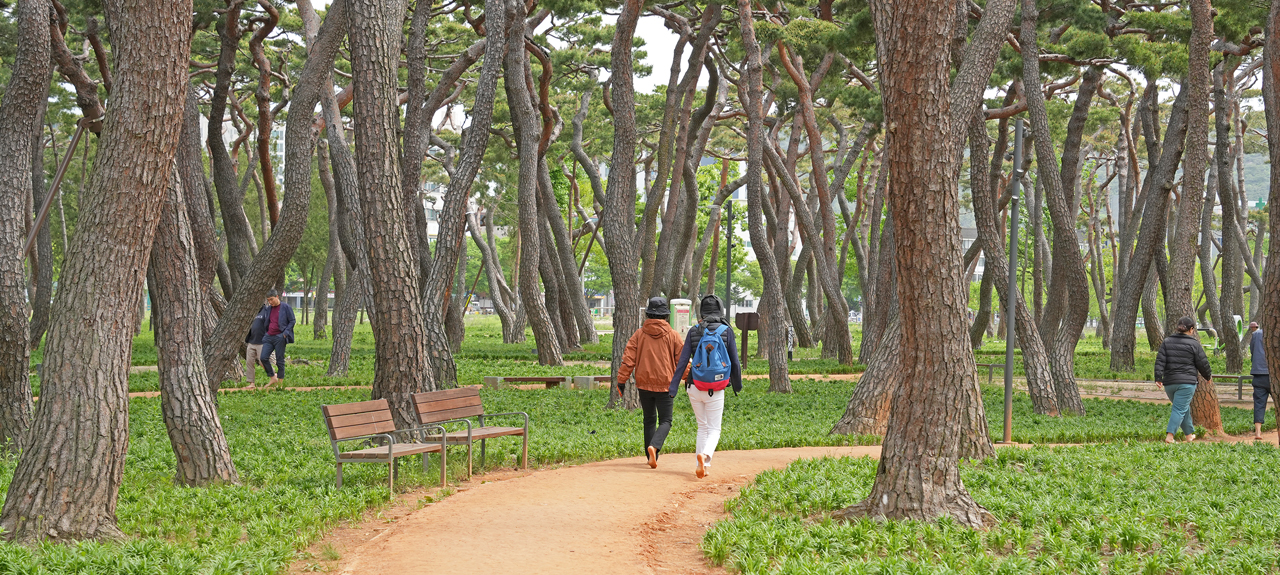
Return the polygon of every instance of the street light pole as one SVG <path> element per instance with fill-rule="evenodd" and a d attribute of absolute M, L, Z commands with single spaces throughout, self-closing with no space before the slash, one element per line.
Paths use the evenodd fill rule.
<path fill-rule="evenodd" d="M 1010 209 L 1011 213 L 1009 255 L 1009 273 L 1005 317 L 1007 331 L 1006 338 L 1006 353 L 1004 373 L 1004 416 L 1003 443 L 1010 445 L 1012 429 L 1012 407 L 1014 350 L 1016 333 L 1017 267 L 1019 220 L 1019 197 L 1023 149 L 1023 120 L 1019 118 L 1015 120 L 1014 171 L 1012 176 Z"/>

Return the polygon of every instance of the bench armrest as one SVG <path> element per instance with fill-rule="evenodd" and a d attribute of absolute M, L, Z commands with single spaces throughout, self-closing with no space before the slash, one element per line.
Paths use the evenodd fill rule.
<path fill-rule="evenodd" d="M 459 419 L 434 422 L 430 424 L 423 424 L 425 427 L 440 428 L 444 434 L 448 431 L 443 427 L 445 424 L 458 423 L 465 423 L 469 433 L 473 427 L 473 423 L 468 419 Z"/>
<path fill-rule="evenodd" d="M 428 424 L 426 425 L 420 425 L 411 428 L 396 430 L 389 433 L 394 436 L 406 436 L 404 441 L 421 440 L 427 440 L 426 434 L 431 430 L 438 430 L 442 435 L 446 432 L 442 426 L 434 424 Z M 413 434 L 421 434 L 420 438 L 418 437 L 413 437 Z"/>
<path fill-rule="evenodd" d="M 502 412 L 504 413 L 484 414 L 478 415 L 481 426 L 485 425 L 483 420 L 487 417 L 492 417 L 511 416 L 518 415 L 523 416 L 524 422 L 524 427 L 527 432 L 530 421 L 529 415 L 525 412 Z"/>

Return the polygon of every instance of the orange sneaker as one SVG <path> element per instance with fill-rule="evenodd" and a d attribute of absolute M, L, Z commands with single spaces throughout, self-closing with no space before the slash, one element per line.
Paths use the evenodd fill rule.
<path fill-rule="evenodd" d="M 705 476 L 704 455 L 702 454 L 697 454 L 697 467 L 695 473 L 698 478 L 702 478 Z"/>
<path fill-rule="evenodd" d="M 647 452 L 647 457 L 648 465 L 652 468 L 657 468 L 657 460 L 656 449 L 652 446 L 648 446 L 646 450 Z"/>

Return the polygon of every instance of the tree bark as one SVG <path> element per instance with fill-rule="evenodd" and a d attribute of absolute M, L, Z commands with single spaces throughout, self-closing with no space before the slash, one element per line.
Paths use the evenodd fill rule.
<path fill-rule="evenodd" d="M 373 324 L 377 357 L 372 397 L 388 399 L 392 407 L 393 418 L 400 429 L 416 425 L 416 411 L 410 394 L 437 389 L 426 350 L 425 317 L 420 289 L 418 261 L 415 255 L 415 239 L 406 222 L 406 209 L 397 162 L 398 150 L 397 69 L 404 3 L 396 0 L 353 0 L 350 34 L 353 82 L 357 87 L 353 104 L 360 200 L 363 211 L 374 303 L 378 321 Z"/>
<path fill-rule="evenodd" d="M 35 289 L 31 299 L 31 316 L 29 336 L 29 349 L 37 349 L 48 327 L 50 308 L 53 292 L 53 254 L 49 220 L 46 218 L 37 231 L 35 252 L 32 261 Z M 36 126 L 31 136 L 31 148 L 30 192 L 33 219 L 37 216 L 46 196 L 50 192 L 45 186 L 43 122 L 46 114 L 47 97 L 41 101 L 40 108 L 36 115 Z M 58 160 L 55 145 L 54 156 Z M 67 150 L 65 154 L 70 154 L 74 150 Z"/>
<path fill-rule="evenodd" d="M 537 282 L 540 254 L 540 219 L 538 213 L 537 167 L 538 143 L 540 135 L 535 112 L 525 81 L 528 65 L 528 56 L 524 49 L 524 18 L 526 14 L 524 4 L 508 0 L 508 12 L 510 16 L 504 71 L 504 84 L 518 146 L 519 162 L 518 198 L 519 210 L 519 233 L 522 243 L 526 246 L 519 263 L 520 273 L 525 280 L 519 286 L 522 301 L 534 333 L 540 365 L 562 365 L 561 348 Z M 549 285 L 546 290 L 549 294 L 553 290 Z"/>
<path fill-rule="evenodd" d="M 104 1 L 115 60 L 115 85 L 97 154 L 96 167 L 82 200 L 74 244 L 67 252 L 46 346 L 40 401 L 0 517 L 0 523 L 16 541 L 118 539 L 124 535 L 116 525 L 116 505 L 128 441 L 128 378 L 134 310 L 142 295 L 143 278 L 161 206 L 172 175 L 187 82 L 192 5 L 188 0 L 158 4 L 126 0 Z M 29 139 L 18 138 L 24 154 L 29 152 Z M 42 84 L 49 77 L 43 73 L 36 76 Z"/>
<path fill-rule="evenodd" d="M 243 187 L 238 185 L 235 164 L 227 151 L 223 138 L 223 129 L 227 112 L 227 102 L 235 69 L 241 34 L 239 23 L 242 2 L 238 0 L 226 0 L 227 8 L 216 25 L 220 40 L 220 53 L 210 105 L 208 120 L 207 146 L 209 150 L 214 186 L 222 213 L 223 227 L 226 233 L 229 270 L 232 288 L 238 291 L 242 276 L 248 273 L 254 257 L 251 245 L 253 233 L 243 210 L 244 193 Z"/>
<path fill-rule="evenodd" d="M 33 154 L 30 137 L 40 129 L 39 119 L 33 112 L 47 100 L 51 71 L 48 18 L 51 8 L 49 0 L 24 0 L 14 8 L 13 20 L 16 25 L 18 44 L 11 69 L 12 73 L 0 103 L 0 241 L 3 245 L 0 249 L 0 441 L 6 449 L 15 451 L 22 446 L 21 438 L 31 422 L 32 394 L 29 379 L 28 321 L 22 248 L 26 240 L 25 227 L 26 200 L 30 195 L 33 168 L 38 160 Z"/>
<path fill-rule="evenodd" d="M 967 287 L 957 265 L 961 257 L 958 180 L 964 130 L 977 110 L 982 89 L 969 89 L 977 77 L 984 86 L 992 68 L 970 65 L 972 61 L 993 62 L 982 50 L 997 50 L 1000 43 L 974 42 L 953 85 L 950 81 L 949 50 L 958 5 L 953 1 L 911 2 L 881 0 L 871 3 L 887 129 L 891 136 L 885 162 L 895 189 L 889 199 L 894 220 L 902 337 L 899 349 L 905 383 L 895 391 L 881 460 L 869 497 L 861 504 L 836 513 L 837 517 L 867 516 L 927 521 L 947 514 L 964 526 L 981 527 L 994 519 L 966 492 L 959 475 L 960 459 L 992 456 L 972 352 L 967 337 Z M 980 30 L 992 20 L 1002 38 L 1013 3 L 990 2 Z"/>
<path fill-rule="evenodd" d="M 1232 126 L 1231 107 L 1219 73 L 1214 76 L 1214 106 L 1216 141 L 1223 144 L 1215 146 L 1214 157 L 1218 179 L 1217 184 L 1218 192 L 1221 197 L 1221 232 L 1223 240 L 1221 247 L 1222 265 L 1222 294 L 1220 303 L 1221 321 L 1215 321 L 1214 326 L 1223 341 L 1227 373 L 1241 373 L 1243 365 L 1240 335 L 1236 330 L 1232 315 L 1242 314 L 1241 294 L 1243 279 L 1243 258 L 1249 255 L 1247 250 L 1241 250 L 1237 242 L 1231 240 L 1240 232 L 1239 219 L 1240 210 L 1235 182 L 1231 176 L 1233 156 L 1227 143 L 1232 140 Z M 1171 310 L 1170 317 L 1176 321 Z"/>
<path fill-rule="evenodd" d="M 176 483 L 186 486 L 200 486 L 219 483 L 239 483 L 238 477 L 218 415 L 216 403 L 201 351 L 204 323 L 202 316 L 206 307 L 206 295 L 198 270 L 196 246 L 187 219 L 186 201 L 180 178 L 175 174 L 161 210 L 148 270 L 148 280 L 155 303 L 151 319 L 155 326 L 162 414 L 176 459 Z"/>
<path fill-rule="evenodd" d="M 1280 77 L 1280 0 L 1272 0 L 1265 23 L 1265 39 L 1263 54 L 1263 76 L 1262 91 L 1266 124 L 1269 133 L 1280 134 L 1280 86 L 1276 85 Z M 1272 241 L 1269 245 L 1268 255 L 1271 264 L 1265 267 L 1259 318 L 1263 330 L 1265 354 L 1269 357 L 1280 357 L 1280 264 L 1280 242 Z M 1269 204 L 1280 202 L 1280 170 L 1272 169 L 1270 173 Z M 1280 166 L 1280 141 L 1268 139 L 1268 154 L 1271 166 Z M 1267 227 L 1272 230 L 1280 229 L 1280 210 L 1270 210 Z M 1280 401 L 1280 386 L 1272 386 L 1272 398 Z"/>
<path fill-rule="evenodd" d="M 891 406 L 896 390 L 905 384 L 899 353 L 902 338 L 901 319 L 895 307 L 888 310 L 888 318 L 879 343 L 873 347 L 874 351 L 867 363 L 867 370 L 861 375 L 843 414 L 830 433 L 846 435 L 871 435 L 883 437 L 886 433 Z"/>
<path fill-rule="evenodd" d="M 503 327 L 503 339 L 505 344 L 520 343 L 524 341 L 524 323 L 517 318 L 519 311 L 519 301 L 507 285 L 493 246 L 481 237 L 476 214 L 472 213 L 468 217 L 468 229 L 473 240 L 479 249 L 489 288 L 490 297 L 494 304 L 495 312 L 499 317 Z M 486 218 L 492 218 L 492 214 L 486 214 Z"/>

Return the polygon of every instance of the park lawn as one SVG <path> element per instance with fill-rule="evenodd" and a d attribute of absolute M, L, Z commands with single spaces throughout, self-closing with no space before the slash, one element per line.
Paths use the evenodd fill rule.
<path fill-rule="evenodd" d="M 1280 453 L 1271 445 L 1124 443 L 1075 447 L 1000 448 L 997 457 L 961 468 L 963 482 L 976 501 L 993 513 L 998 523 L 983 532 L 962 527 L 947 518 L 931 523 L 861 519 L 848 522 L 832 521 L 829 513 L 859 502 L 870 492 L 877 464 L 868 458 L 828 458 L 798 461 L 783 470 L 764 472 L 725 507 L 733 514 L 706 533 L 701 546 L 711 561 L 745 574 L 982 574 L 1133 573 L 1261 574 L 1280 572 L 1280 516 L 1272 511 L 1280 504 L 1280 492 L 1270 488 Z"/>
<path fill-rule="evenodd" d="M 47 545 L 32 549 L 0 542 L 0 573 L 113 574 L 117 573 L 204 574 L 278 573 L 336 525 L 384 505 L 388 497 L 384 465 L 347 465 L 344 489 L 335 490 L 332 455 L 318 406 L 369 399 L 367 389 L 301 392 L 241 392 L 219 395 L 220 414 L 243 485 L 199 489 L 183 488 L 173 485 L 173 457 L 156 398 L 132 398 L 130 444 L 118 509 L 119 525 L 131 537 L 126 543 Z M 641 455 L 642 422 L 639 413 L 605 409 L 607 390 L 503 390 L 481 390 L 488 411 L 528 411 L 532 418 L 530 465 L 543 467 Z M 720 448 L 726 450 L 818 445 L 872 444 L 878 438 L 829 435 L 855 384 L 851 382 L 798 380 L 793 395 L 770 394 L 764 381 L 748 381 L 742 394 L 728 399 Z M 1015 440 L 1023 442 L 1154 440 L 1161 436 L 1168 407 L 1129 401 L 1085 399 L 1090 416 L 1053 418 L 1031 415 L 1029 399 L 1019 394 L 1015 409 Z M 676 400 L 675 425 L 664 452 L 687 453 L 694 449 L 695 424 L 687 400 Z M 432 458 L 432 469 L 424 474 L 414 458 L 403 464 L 397 490 L 436 486 L 438 459 Z M 488 468 L 516 465 L 520 440 L 490 441 Z M 1251 426 L 1249 411 L 1225 407 L 1222 414 L 1229 430 L 1237 433 Z M 995 435 L 1002 407 L 999 389 L 984 389 L 988 418 Z M 7 488 L 17 459 L 0 458 L 0 489 Z M 450 461 L 450 477 L 462 476 L 463 450 L 455 449 Z"/>

